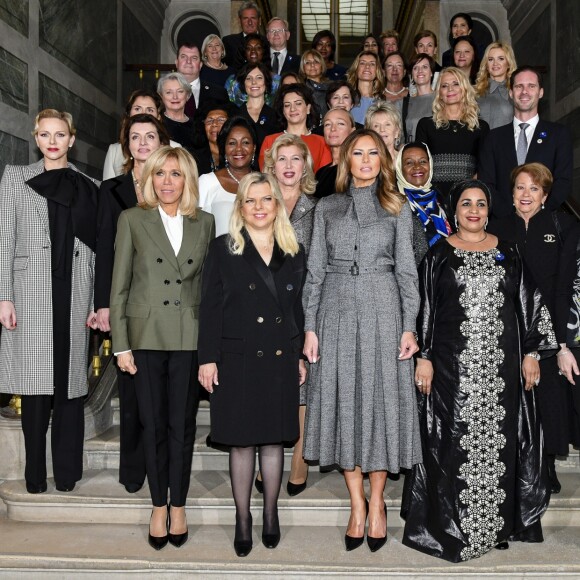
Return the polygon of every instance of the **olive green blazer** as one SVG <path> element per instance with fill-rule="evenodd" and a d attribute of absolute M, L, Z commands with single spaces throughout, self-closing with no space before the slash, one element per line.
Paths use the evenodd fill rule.
<path fill-rule="evenodd" d="M 129 350 L 157 350 L 172 351 L 197 350 L 198 314 L 201 292 L 201 274 L 209 243 L 215 236 L 215 226 L 213 216 L 199 209 L 195 218 L 183 217 L 183 238 L 180 250 L 176 257 L 168 238 L 158 209 L 145 209 L 135 207 L 120 213 L 115 244 L 115 255 L 110 302 L 110 318 L 114 353 Z"/>

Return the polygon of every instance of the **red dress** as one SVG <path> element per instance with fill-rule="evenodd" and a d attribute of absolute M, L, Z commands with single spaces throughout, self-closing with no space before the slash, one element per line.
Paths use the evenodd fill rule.
<path fill-rule="evenodd" d="M 320 168 L 332 162 L 332 156 L 329 148 L 326 144 L 322 136 L 311 134 L 306 135 L 301 135 L 301 139 L 305 142 L 313 158 L 313 168 L 314 174 Z M 259 164 L 261 169 L 263 170 L 264 162 L 264 155 L 266 150 L 270 149 L 275 139 L 284 133 L 280 132 L 266 136 L 262 144 L 259 156 Z"/>

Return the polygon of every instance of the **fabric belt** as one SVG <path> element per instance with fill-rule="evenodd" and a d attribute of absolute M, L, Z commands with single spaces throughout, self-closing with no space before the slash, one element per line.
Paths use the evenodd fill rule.
<path fill-rule="evenodd" d="M 355 276 L 362 274 L 379 274 L 393 272 L 393 266 L 387 264 L 370 267 L 364 267 L 358 266 L 356 263 L 350 266 L 330 265 L 332 264 L 327 265 L 325 271 L 326 273 L 350 275 Z"/>

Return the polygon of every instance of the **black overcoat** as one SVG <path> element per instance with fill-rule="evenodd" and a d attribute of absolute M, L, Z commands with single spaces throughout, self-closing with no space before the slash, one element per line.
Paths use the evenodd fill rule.
<path fill-rule="evenodd" d="M 204 267 L 198 347 L 199 364 L 217 362 L 219 382 L 210 398 L 211 408 L 212 441 L 223 444 L 239 446 L 269 444 L 295 441 L 298 436 L 299 379 L 298 370 L 299 359 L 303 344 L 302 288 L 306 271 L 303 247 L 294 257 L 283 254 L 276 244 L 270 264 L 266 265 L 248 236 L 243 255 L 233 255 L 228 248 L 228 234 L 219 237 L 211 243 Z"/>

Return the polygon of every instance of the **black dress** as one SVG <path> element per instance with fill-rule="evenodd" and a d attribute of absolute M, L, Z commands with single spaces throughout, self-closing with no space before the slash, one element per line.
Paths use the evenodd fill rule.
<path fill-rule="evenodd" d="M 264 104 L 260 112 L 258 121 L 254 121 L 247 109 L 247 105 L 244 103 L 239 110 L 239 115 L 243 117 L 251 123 L 255 129 L 257 138 L 256 149 L 257 154 L 261 151 L 261 146 L 263 141 L 266 136 L 275 133 L 281 132 L 283 129 L 277 118 L 276 112 L 268 105 Z"/>
<path fill-rule="evenodd" d="M 533 282 L 524 272 L 521 259 L 513 244 L 499 242 L 497 248 L 479 252 L 470 252 L 454 248 L 442 239 L 426 255 L 421 267 L 420 282 L 422 302 L 418 322 L 422 358 L 430 360 L 435 368 L 431 395 L 419 395 L 419 411 L 424 464 L 416 465 L 406 480 L 401 514 L 406 520 L 403 543 L 422 552 L 454 562 L 467 560 L 481 555 L 508 538 L 542 542 L 540 518 L 548 506 L 549 496 L 546 467 L 542 457 L 540 425 L 536 416 L 534 391 L 524 391 L 519 367 L 524 353 L 536 350 L 551 333 L 549 343 L 554 341 L 549 315 Z"/>
<path fill-rule="evenodd" d="M 524 261 L 540 291 L 554 321 L 555 332 L 559 343 L 566 343 L 567 312 L 560 314 L 557 309 L 568 310 L 570 291 L 567 299 L 562 300 L 558 298 L 560 271 L 574 269 L 576 264 L 576 255 L 562 252 L 576 221 L 566 213 L 541 209 L 529 221 L 527 228 L 524 220 L 515 213 L 503 218 L 491 220 L 488 230 L 500 238 L 517 244 Z M 537 392 L 538 408 L 544 434 L 544 451 L 550 455 L 568 455 L 570 444 L 580 444 L 580 423 L 573 413 L 574 405 L 573 390 L 567 380 L 558 374 L 557 358 L 554 356 L 541 360 L 541 377 Z"/>
<path fill-rule="evenodd" d="M 479 127 L 471 131 L 462 123 L 458 121 L 450 121 L 447 127 L 437 128 L 431 117 L 424 117 L 417 123 L 415 141 L 424 143 L 429 147 L 433 160 L 433 187 L 439 191 L 447 203 L 449 190 L 455 182 L 472 178 L 477 171 L 477 166 L 481 144 L 489 131 L 489 125 L 483 120 L 479 119 Z M 455 212 L 449 212 L 450 216 Z"/>
<path fill-rule="evenodd" d="M 336 189 L 337 165 L 329 164 L 320 168 L 316 173 L 316 178 L 317 184 L 314 196 L 320 199 L 320 198 L 328 196 L 336 193 Z"/>
<path fill-rule="evenodd" d="M 198 345 L 199 364 L 217 362 L 219 383 L 210 397 L 212 442 L 225 445 L 242 446 L 270 444 L 295 441 L 299 434 L 299 384 L 298 365 L 303 343 L 302 287 L 306 272 L 303 248 L 293 257 L 284 255 L 276 243 L 269 266 L 265 263 L 247 235 L 243 255 L 233 255 L 228 248 L 229 234 L 217 238 L 211 243 L 204 267 Z"/>
<path fill-rule="evenodd" d="M 194 120 L 191 118 L 184 122 L 178 122 L 164 115 L 162 120 L 163 124 L 172 140 L 178 143 L 194 156 L 195 149 L 200 146 L 199 139 L 195 140 L 195 134 L 196 132 Z M 201 134 L 199 130 L 196 133 Z"/>

